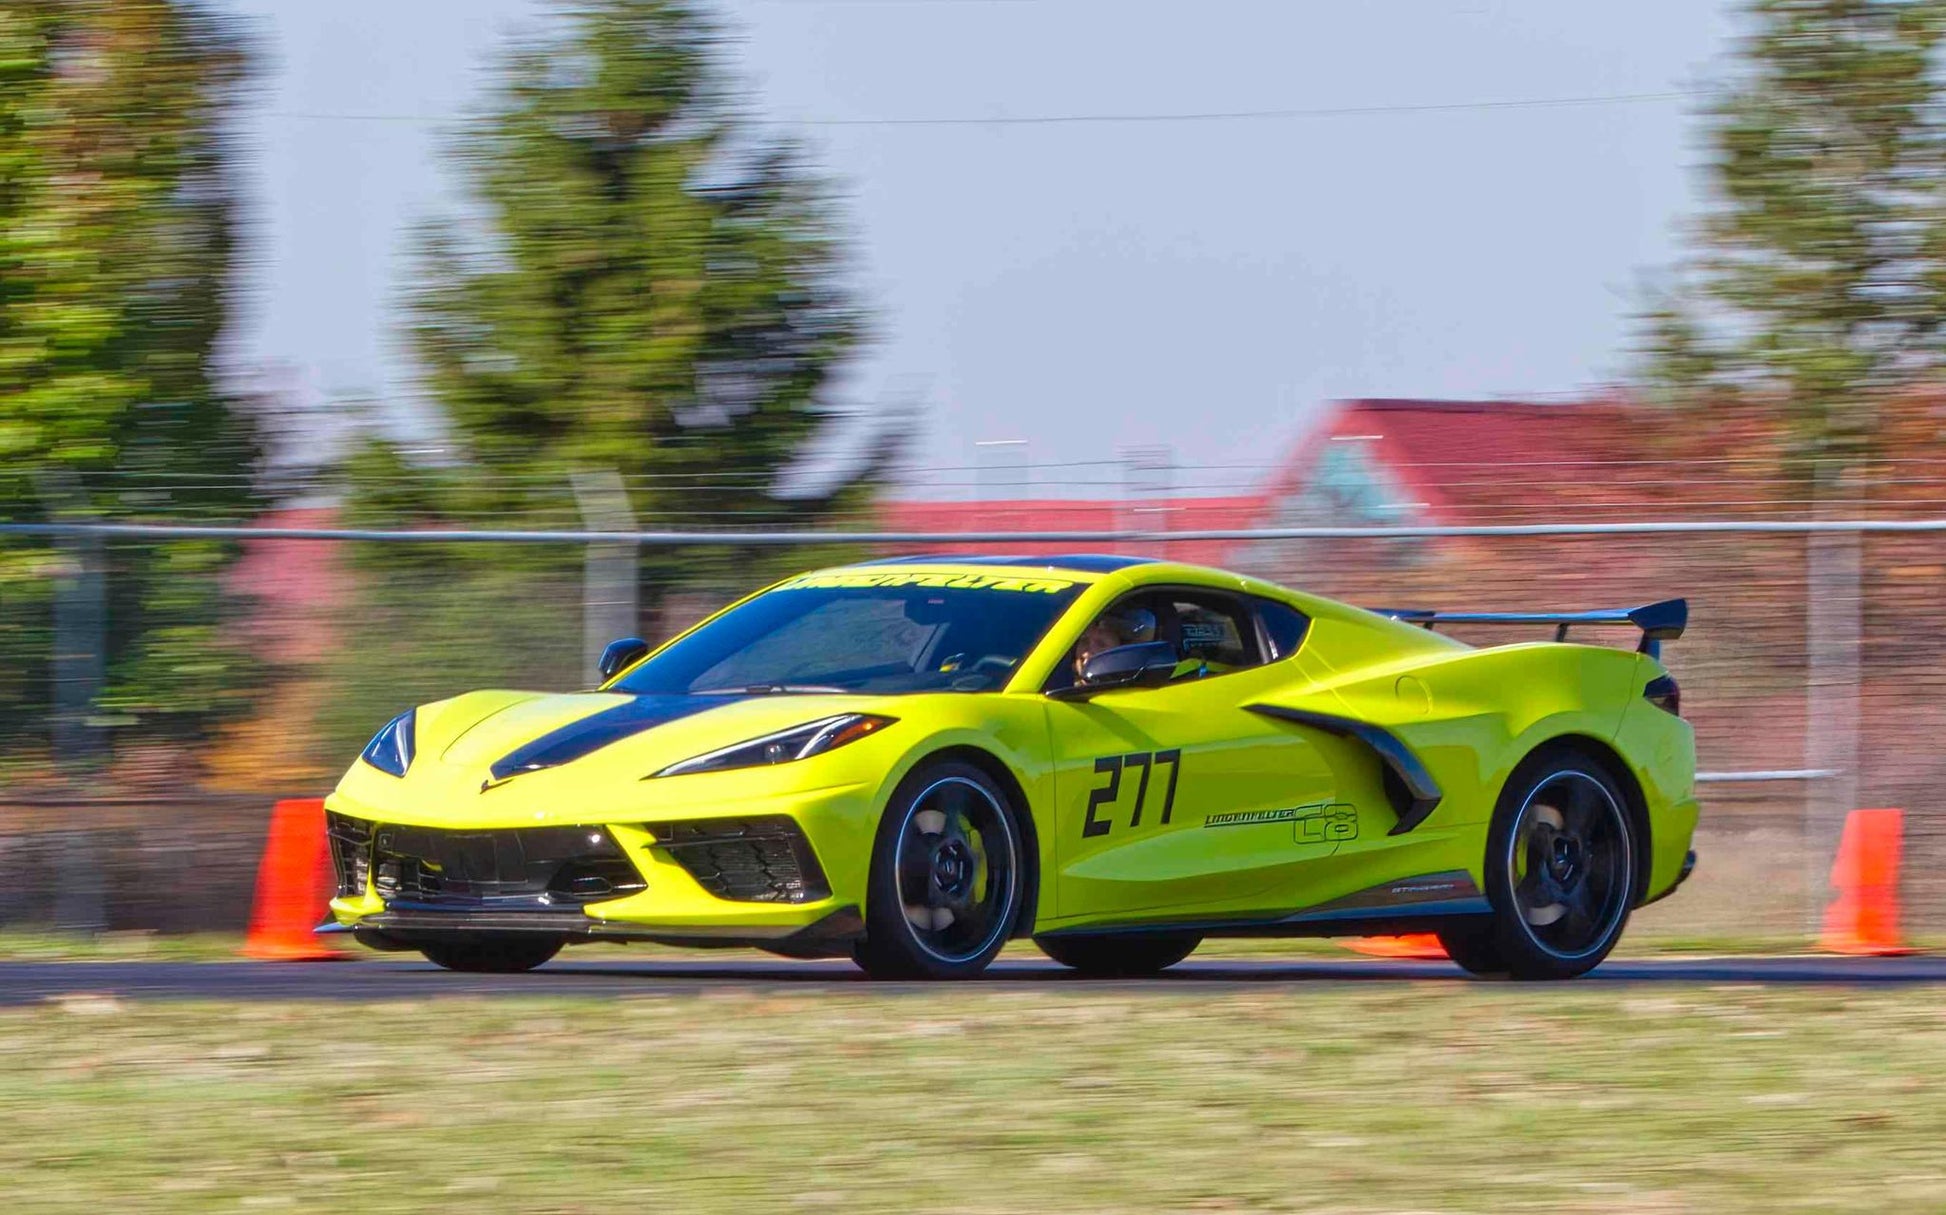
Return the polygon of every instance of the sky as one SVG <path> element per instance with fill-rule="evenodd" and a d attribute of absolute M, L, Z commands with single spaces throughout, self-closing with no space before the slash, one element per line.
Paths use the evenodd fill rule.
<path fill-rule="evenodd" d="M 726 0 L 718 7 L 738 40 L 731 63 L 761 120 L 802 138 L 839 188 L 875 337 L 839 390 L 861 412 L 916 400 L 925 418 L 920 465 L 986 470 L 1058 492 L 1136 448 L 1169 448 L 1178 492 L 1219 492 L 1251 486 L 1333 398 L 1558 398 L 1595 391 L 1626 374 L 1630 318 L 1701 200 L 1696 91 L 1718 74 L 1733 26 L 1725 0 L 1645 0 L 1603 5 L 1545 0 L 1201 0 Z M 457 208 L 458 194 L 438 151 L 454 120 L 480 102 L 497 51 L 544 29 L 545 5 L 527 0 L 216 0 L 245 19 L 266 64 L 243 121 L 252 266 L 235 348 L 243 364 L 269 366 L 309 397 L 376 396 L 408 427 L 419 410 L 410 361 L 395 340 L 411 225 Z M 1083 122 L 911 123 L 910 119 L 1078 118 Z M 913 492 L 954 494 L 955 476 L 923 476 Z"/>

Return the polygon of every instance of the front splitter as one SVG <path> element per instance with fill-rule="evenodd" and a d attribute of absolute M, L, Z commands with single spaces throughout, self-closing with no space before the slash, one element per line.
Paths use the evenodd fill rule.
<path fill-rule="evenodd" d="M 596 920 L 577 910 L 528 910 L 388 908 L 348 924 L 330 920 L 314 930 L 321 934 L 350 933 L 364 940 L 370 935 L 383 940 L 368 943 L 410 948 L 414 939 L 513 933 L 558 936 L 574 941 L 635 941 L 695 947 L 754 947 L 801 956 L 835 956 L 848 952 L 851 944 L 864 936 L 864 920 L 857 907 L 849 905 L 833 910 L 809 925 L 763 929 L 703 929 L 680 926 L 659 926 Z"/>

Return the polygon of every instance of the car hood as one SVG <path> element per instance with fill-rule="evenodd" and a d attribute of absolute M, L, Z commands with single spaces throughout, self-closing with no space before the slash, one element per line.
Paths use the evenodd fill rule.
<path fill-rule="evenodd" d="M 545 771 L 575 767 L 638 779 L 687 758 L 839 713 L 882 710 L 883 698 L 840 694 L 650 695 L 604 692 L 545 694 L 488 691 L 474 693 L 419 709 L 414 773 L 427 761 L 478 786 L 488 787 Z"/>

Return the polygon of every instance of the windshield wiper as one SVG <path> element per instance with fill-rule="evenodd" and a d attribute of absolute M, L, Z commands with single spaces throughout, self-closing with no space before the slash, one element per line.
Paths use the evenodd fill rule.
<path fill-rule="evenodd" d="M 829 685 L 758 683 L 736 687 L 725 687 L 694 690 L 693 695 L 728 695 L 733 694 L 750 695 L 797 694 L 849 694 L 850 689 Z"/>

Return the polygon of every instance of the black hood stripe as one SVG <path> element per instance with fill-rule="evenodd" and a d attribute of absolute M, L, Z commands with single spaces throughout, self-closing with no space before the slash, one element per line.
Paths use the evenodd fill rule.
<path fill-rule="evenodd" d="M 749 698 L 745 696 L 696 695 L 633 695 L 620 704 L 569 723 L 523 745 L 493 763 L 490 770 L 494 781 L 503 781 L 520 774 L 566 764 L 623 739 L 688 716 Z"/>

